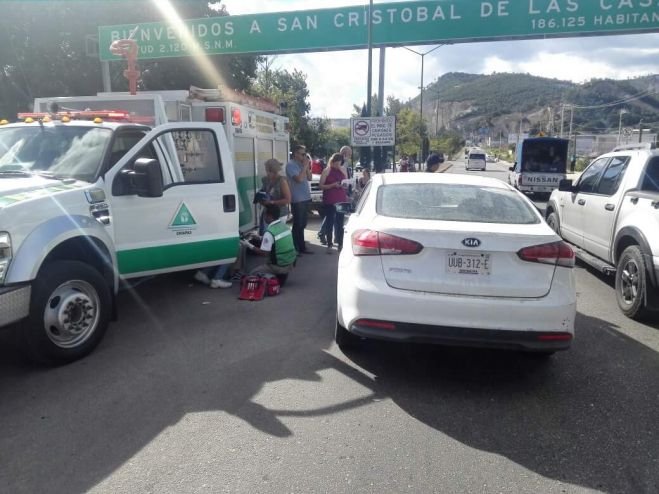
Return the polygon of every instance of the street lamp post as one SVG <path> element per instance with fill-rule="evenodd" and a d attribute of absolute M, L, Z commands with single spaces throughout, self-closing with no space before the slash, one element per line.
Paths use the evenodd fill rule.
<path fill-rule="evenodd" d="M 619 126 L 618 141 L 618 145 L 620 145 L 621 141 L 622 120 L 622 115 L 629 112 L 626 111 L 628 110 L 622 109 L 620 109 L 619 118 Z"/>
<path fill-rule="evenodd" d="M 420 144 L 419 165 L 421 165 L 421 161 L 423 161 L 423 143 L 424 139 L 423 122 L 423 98 L 424 66 L 424 60 L 425 56 L 443 46 L 445 46 L 441 44 L 425 52 L 419 52 L 410 48 L 404 46 L 405 49 L 420 56 L 421 56 L 420 100 L 420 137 L 421 141 Z"/>

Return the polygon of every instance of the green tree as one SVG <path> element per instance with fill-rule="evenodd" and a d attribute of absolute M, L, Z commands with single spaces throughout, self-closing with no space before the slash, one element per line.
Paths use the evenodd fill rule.
<path fill-rule="evenodd" d="M 98 58 L 87 56 L 86 50 L 101 25 L 139 23 L 165 20 L 155 2 L 99 1 L 70 0 L 66 1 L 16 1 L 2 1 L 2 17 L 0 21 L 0 116 L 9 117 L 20 111 L 30 110 L 34 97 L 82 95 L 92 95 L 102 90 L 101 65 Z M 215 87 L 221 82 L 235 89 L 247 89 L 255 75 L 259 57 L 249 56 L 217 55 L 208 58 L 224 81 L 217 80 L 213 74 L 203 71 L 194 58 L 186 57 L 137 62 L 143 75 L 138 88 L 151 90 L 170 89 L 186 89 L 191 85 L 203 87 Z M 224 15 L 228 15 L 224 9 L 219 12 L 210 9 L 207 0 L 172 0 L 172 5 L 182 19 Z M 124 63 L 114 62 L 110 64 L 112 89 L 118 91 L 127 90 L 127 82 L 123 75 Z"/>
<path fill-rule="evenodd" d="M 267 98 L 280 105 L 283 114 L 289 118 L 291 140 L 293 144 L 301 143 L 307 145 L 313 141 L 313 130 L 310 125 L 309 118 L 310 105 L 308 101 L 309 91 L 304 73 L 296 69 L 291 72 L 286 70 L 267 68 L 267 70 L 262 67 L 258 72 L 255 80 L 250 90 L 253 94 Z"/>

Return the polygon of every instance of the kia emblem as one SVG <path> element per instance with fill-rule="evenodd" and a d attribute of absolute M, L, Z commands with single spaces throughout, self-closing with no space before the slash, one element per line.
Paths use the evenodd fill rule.
<path fill-rule="evenodd" d="M 461 241 L 464 246 L 473 248 L 478 247 L 481 245 L 481 241 L 479 239 L 475 238 L 466 238 Z"/>

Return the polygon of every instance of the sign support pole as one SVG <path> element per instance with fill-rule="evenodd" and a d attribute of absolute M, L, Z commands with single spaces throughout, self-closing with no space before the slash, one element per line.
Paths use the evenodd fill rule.
<path fill-rule="evenodd" d="M 384 116 L 384 93 L 385 61 L 385 54 L 386 48 L 382 47 L 379 51 L 380 60 L 379 61 L 379 73 L 378 96 L 378 116 Z M 386 147 L 381 147 L 380 159 L 383 160 L 379 163 L 375 163 L 377 172 L 384 170 L 384 162 L 386 162 L 387 156 Z"/>
<path fill-rule="evenodd" d="M 372 89 L 372 18 L 373 0 L 369 0 L 368 17 L 368 64 L 367 87 L 367 117 L 372 117 L 372 103 L 371 99 Z"/>
<path fill-rule="evenodd" d="M 111 85 L 111 81 L 109 63 L 108 61 L 102 61 L 101 64 L 102 79 L 103 89 L 106 92 L 112 92 Z"/>

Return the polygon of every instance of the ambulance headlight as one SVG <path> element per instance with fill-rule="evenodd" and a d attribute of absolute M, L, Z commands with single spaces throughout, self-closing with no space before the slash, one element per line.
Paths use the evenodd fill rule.
<path fill-rule="evenodd" d="M 8 270 L 9 266 L 12 256 L 12 250 L 11 239 L 9 233 L 5 232 L 0 232 L 0 283 L 4 283 L 5 277 Z"/>

